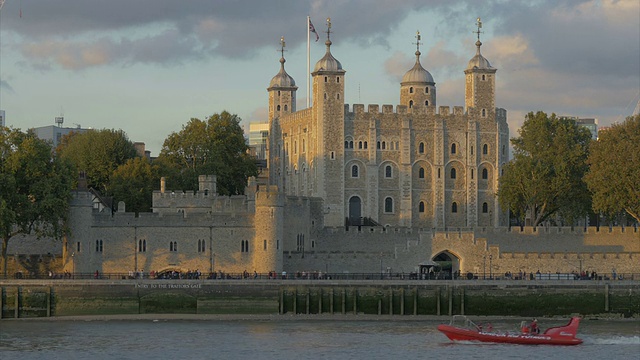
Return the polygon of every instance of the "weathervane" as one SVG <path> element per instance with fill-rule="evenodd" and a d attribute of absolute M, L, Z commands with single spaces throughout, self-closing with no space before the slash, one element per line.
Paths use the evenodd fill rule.
<path fill-rule="evenodd" d="M 417 48 L 417 52 L 419 52 L 419 47 L 421 44 L 420 39 L 421 41 L 421 37 L 419 29 L 416 33 L 416 36 L 415 36 L 417 40 L 415 44 L 416 44 Z"/>
<path fill-rule="evenodd" d="M 281 51 L 280 49 L 282 56 L 283 59 L 284 57 L 284 51 L 285 51 L 284 49 L 286 45 L 285 44 L 285 40 L 283 35 L 280 40 L 281 46 Z"/>
<path fill-rule="evenodd" d="M 482 22 L 480 17 L 478 17 L 477 20 L 476 24 L 477 26 L 477 31 L 475 31 L 473 32 L 477 34 L 477 38 L 479 42 L 480 40 L 480 34 L 483 33 L 480 29 L 482 28 Z"/>
<path fill-rule="evenodd" d="M 327 23 L 327 37 L 330 42 L 331 25 L 331 20 L 329 16 L 326 21 Z"/>

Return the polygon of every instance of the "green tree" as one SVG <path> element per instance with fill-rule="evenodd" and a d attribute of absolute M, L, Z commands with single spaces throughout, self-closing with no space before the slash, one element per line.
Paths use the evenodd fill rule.
<path fill-rule="evenodd" d="M 151 211 L 152 203 L 152 197 L 154 186 L 158 179 L 156 166 L 152 165 L 146 158 L 138 157 L 130 159 L 124 164 L 120 166 L 114 171 L 110 180 L 112 195 L 116 201 L 125 201 L 126 211 L 138 213 Z"/>
<path fill-rule="evenodd" d="M 133 144 L 122 130 L 102 129 L 104 130 L 90 130 L 84 133 L 72 133 L 64 137 L 57 149 L 61 157 L 69 160 L 73 163 L 77 170 L 85 172 L 88 186 L 93 188 L 105 195 L 111 195 L 109 181 L 114 170 L 128 160 L 137 156 L 136 150 Z"/>
<path fill-rule="evenodd" d="M 602 212 L 611 216 L 624 211 L 640 223 L 640 115 L 636 115 L 626 119 L 623 124 L 613 125 L 609 130 L 600 132 L 598 141 L 593 144 L 588 158 L 589 170 L 585 177 L 586 182 L 593 195 L 593 209 L 597 212 Z"/>
<path fill-rule="evenodd" d="M 7 250 L 10 239 L 18 234 L 33 235 L 39 237 L 48 237 L 59 238 L 67 232 L 67 221 L 72 185 L 75 178 L 73 168 L 70 163 L 53 154 L 49 143 L 36 137 L 33 132 L 23 133 L 18 130 L 0 127 L 0 235 L 2 239 L 2 246 L 3 272 L 6 277 L 7 269 Z"/>
<path fill-rule="evenodd" d="M 503 209 L 510 209 L 521 221 L 528 215 L 531 219 L 531 225 L 536 226 L 553 215 L 560 215 L 562 219 L 571 223 L 576 219 L 586 215 L 590 206 L 590 196 L 583 178 L 587 170 L 586 160 L 591 137 L 589 130 L 579 126 L 572 120 L 558 117 L 554 114 L 549 117 L 545 112 L 528 113 L 524 123 L 519 132 L 520 136 L 511 140 L 514 150 L 514 159 L 504 166 L 504 174 L 501 178 L 498 194 L 500 204 Z"/>
<path fill-rule="evenodd" d="M 167 187 L 184 190 L 197 189 L 198 185 L 198 175 L 217 175 L 217 192 L 223 195 L 243 194 L 248 177 L 257 175 L 257 169 L 254 159 L 248 154 L 243 132 L 240 126 L 240 118 L 225 111 L 219 114 L 214 114 L 205 121 L 193 118 L 177 133 L 172 133 L 165 141 L 157 162 L 161 169 L 161 174 L 167 178 Z"/>

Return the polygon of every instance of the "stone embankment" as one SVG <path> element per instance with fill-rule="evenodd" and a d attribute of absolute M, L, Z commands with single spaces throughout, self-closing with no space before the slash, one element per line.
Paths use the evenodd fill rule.
<path fill-rule="evenodd" d="M 373 280 L 351 281 L 325 280 L 60 280 L 0 280 L 2 319 L 15 318 L 80 316 L 84 315 L 101 316 L 148 314 L 251 315 L 351 315 L 360 316 L 381 315 L 448 316 L 453 315 L 496 316 L 565 316 L 573 314 L 624 317 L 640 317 L 640 281 L 507 281 L 475 280 L 442 281 L 438 280 Z"/>

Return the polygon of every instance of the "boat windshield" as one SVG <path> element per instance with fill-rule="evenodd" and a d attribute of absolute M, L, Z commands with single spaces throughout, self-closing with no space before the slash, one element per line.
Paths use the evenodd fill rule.
<path fill-rule="evenodd" d="M 464 328 L 479 331 L 481 330 L 481 328 L 471 320 L 467 317 L 463 315 L 454 315 L 451 320 L 450 322 L 450 326 L 458 327 L 459 328 Z"/>

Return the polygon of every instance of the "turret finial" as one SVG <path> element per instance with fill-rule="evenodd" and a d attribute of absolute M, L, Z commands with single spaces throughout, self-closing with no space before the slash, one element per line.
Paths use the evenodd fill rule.
<path fill-rule="evenodd" d="M 415 38 L 417 39 L 415 45 L 416 43 L 417 48 L 416 55 L 420 55 L 420 53 L 419 48 L 422 43 L 420 42 L 421 38 L 421 35 L 419 30 L 417 30 Z"/>
<path fill-rule="evenodd" d="M 480 17 L 478 17 L 476 22 L 477 30 L 472 33 L 477 33 L 477 41 L 480 42 L 480 34 L 483 33 L 480 29 L 482 28 L 482 22 Z"/>

